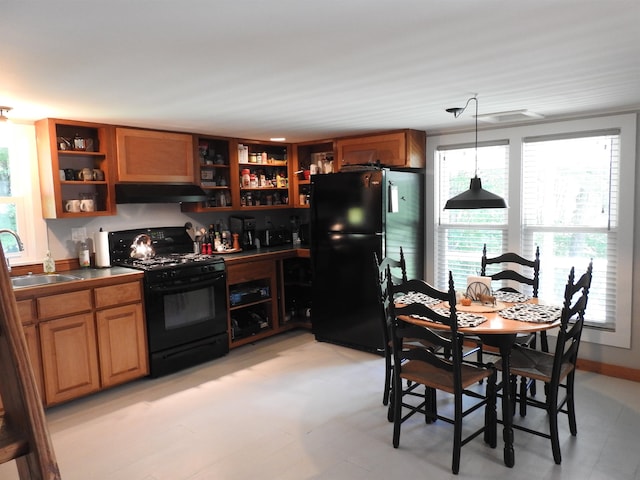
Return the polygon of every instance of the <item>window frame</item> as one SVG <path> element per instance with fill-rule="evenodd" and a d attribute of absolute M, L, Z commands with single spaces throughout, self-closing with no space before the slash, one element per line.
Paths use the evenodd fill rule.
<path fill-rule="evenodd" d="M 522 143 L 525 138 L 552 135 L 558 133 L 567 134 L 612 129 L 620 129 L 620 160 L 619 223 L 617 243 L 618 254 L 616 320 L 615 330 L 609 331 L 585 326 L 582 337 L 587 342 L 630 349 L 631 339 L 632 309 L 633 294 L 632 285 L 633 275 L 632 266 L 634 234 L 632 222 L 622 220 L 635 218 L 635 177 L 637 118 L 634 113 L 571 120 L 535 123 L 510 127 L 482 129 L 480 135 L 482 142 L 489 142 L 507 139 L 510 145 L 509 177 L 508 248 L 513 251 L 521 251 L 522 221 Z M 438 178 L 437 149 L 442 146 L 468 143 L 473 137 L 474 131 L 431 136 L 427 140 L 427 150 L 426 187 L 434 195 L 428 195 L 426 201 L 426 224 L 438 228 L 437 222 L 439 217 L 438 206 L 442 204 L 438 194 Z M 436 277 L 437 245 L 434 231 L 434 237 L 426 237 L 426 259 L 425 271 L 428 280 L 433 281 Z M 578 271 L 587 266 L 575 265 Z"/>
<path fill-rule="evenodd" d="M 26 265 L 37 264 L 41 262 L 48 248 L 46 223 L 42 216 L 39 183 L 39 171 L 37 155 L 35 126 L 33 124 L 15 123 L 7 124 L 9 140 L 5 146 L 9 148 L 12 185 L 15 193 L 12 197 L 1 197 L 5 199 L 14 199 L 16 206 L 16 215 L 18 226 L 18 233 L 24 245 L 24 251 L 7 255 L 11 267 Z"/>

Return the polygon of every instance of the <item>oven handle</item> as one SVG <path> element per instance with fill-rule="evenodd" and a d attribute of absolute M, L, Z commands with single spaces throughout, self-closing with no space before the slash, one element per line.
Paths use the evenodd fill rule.
<path fill-rule="evenodd" d="M 196 290 L 202 287 L 210 286 L 214 283 L 225 279 L 225 272 L 220 272 L 220 273 L 206 278 L 206 279 L 195 282 L 169 286 L 154 285 L 148 286 L 148 290 L 154 293 L 159 293 L 170 294 L 185 291 Z"/>

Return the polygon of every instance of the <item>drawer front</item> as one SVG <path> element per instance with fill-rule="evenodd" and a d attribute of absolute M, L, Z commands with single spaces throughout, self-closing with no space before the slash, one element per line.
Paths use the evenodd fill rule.
<path fill-rule="evenodd" d="M 33 300 L 30 299 L 26 300 L 20 300 L 15 303 L 17 303 L 18 311 L 20 318 L 22 324 L 28 324 L 33 323 L 36 319 L 36 317 Z"/>
<path fill-rule="evenodd" d="M 141 302 L 142 297 L 141 286 L 141 282 L 136 281 L 96 288 L 94 291 L 95 293 L 95 302 L 96 308 L 101 308 L 129 303 Z"/>
<path fill-rule="evenodd" d="M 258 261 L 229 266 L 227 270 L 227 284 L 234 284 L 265 278 L 269 278 L 275 274 L 275 261 Z"/>
<path fill-rule="evenodd" d="M 50 318 L 92 310 L 92 305 L 91 290 L 81 290 L 72 292 L 37 298 L 38 310 L 38 315 L 40 319 Z"/>

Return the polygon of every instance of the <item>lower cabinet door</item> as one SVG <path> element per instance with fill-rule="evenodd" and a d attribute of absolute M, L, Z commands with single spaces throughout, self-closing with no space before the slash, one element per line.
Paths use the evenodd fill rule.
<path fill-rule="evenodd" d="M 44 375 L 45 397 L 46 405 L 61 403 L 99 390 L 100 385 L 95 327 L 93 313 L 87 313 L 39 323 L 39 328 Z"/>
<path fill-rule="evenodd" d="M 107 309 L 96 312 L 97 324 L 97 330 L 102 386 L 107 387 L 128 381 L 148 374 L 148 360 L 146 350 L 146 339 L 143 312 L 141 304 L 132 304 Z"/>

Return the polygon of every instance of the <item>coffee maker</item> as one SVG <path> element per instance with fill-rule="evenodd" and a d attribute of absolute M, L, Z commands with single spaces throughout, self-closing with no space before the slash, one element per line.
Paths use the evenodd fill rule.
<path fill-rule="evenodd" d="M 256 248 L 255 236 L 256 234 L 256 222 L 255 217 L 247 216 L 230 216 L 230 231 L 239 235 L 240 246 L 243 250 Z"/>

